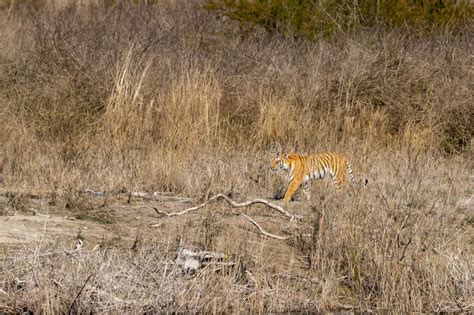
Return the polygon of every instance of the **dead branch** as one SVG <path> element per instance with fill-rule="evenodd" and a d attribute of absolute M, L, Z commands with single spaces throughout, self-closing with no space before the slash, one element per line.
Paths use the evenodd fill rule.
<path fill-rule="evenodd" d="M 190 198 L 177 196 L 163 195 L 162 194 L 158 192 L 154 192 L 153 194 L 144 193 L 140 192 L 131 192 L 131 197 L 137 198 L 137 197 L 142 199 L 145 200 L 152 200 L 162 202 L 170 202 L 187 203 L 192 201 L 194 199 Z"/>
<path fill-rule="evenodd" d="M 258 223 L 251 218 L 246 215 L 242 213 L 241 215 L 251 222 L 252 224 L 256 226 L 263 235 L 273 238 L 281 240 L 286 240 L 292 237 L 291 236 L 287 237 L 286 237 L 275 235 L 265 231 Z"/>
<path fill-rule="evenodd" d="M 72 309 L 74 305 L 77 301 L 77 300 L 81 294 L 85 287 L 89 281 L 95 274 L 95 272 L 94 272 L 90 274 L 77 294 L 75 298 L 71 304 L 70 304 L 68 313 L 71 314 Z"/>
<path fill-rule="evenodd" d="M 245 272 L 248 276 L 249 274 L 250 279 L 254 282 L 255 289 L 258 289 L 258 283 L 255 278 L 250 271 L 246 270 L 245 269 Z"/>
<path fill-rule="evenodd" d="M 291 214 L 281 207 L 277 205 L 273 204 L 266 200 L 258 198 L 253 200 L 242 202 L 240 203 L 236 202 L 227 196 L 223 194 L 217 194 L 205 202 L 199 205 L 177 212 L 168 213 L 160 210 L 155 207 L 152 207 L 158 215 L 159 214 L 171 217 L 172 216 L 178 216 L 186 214 L 190 212 L 198 210 L 204 207 L 211 202 L 220 198 L 226 200 L 232 207 L 236 208 L 240 208 L 249 206 L 255 204 L 263 204 L 270 208 L 279 212 L 292 220 L 296 219 L 301 219 L 302 217 Z"/>
<path fill-rule="evenodd" d="M 175 196 L 170 195 L 170 193 L 160 192 L 156 192 L 150 193 L 137 191 L 133 191 L 128 193 L 129 199 L 134 198 L 139 198 L 145 200 L 153 200 L 163 202 L 172 202 L 187 203 L 192 201 L 194 199 L 185 197 Z M 123 192 L 116 192 L 96 191 L 89 189 L 85 189 L 84 193 L 93 197 L 103 197 L 121 195 Z"/>
<path fill-rule="evenodd" d="M 34 214 L 32 215 L 39 216 L 49 218 L 50 216 L 46 214 L 44 214 L 33 208 L 30 208 L 30 211 Z"/>

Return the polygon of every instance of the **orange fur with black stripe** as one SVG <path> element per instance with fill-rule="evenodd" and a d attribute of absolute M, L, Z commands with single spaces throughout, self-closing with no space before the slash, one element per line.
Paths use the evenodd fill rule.
<path fill-rule="evenodd" d="M 352 184 L 355 183 L 352 173 L 351 165 L 343 155 L 336 153 L 328 153 L 309 155 L 301 155 L 293 153 L 288 153 L 277 157 L 271 162 L 271 170 L 283 169 L 288 173 L 289 179 L 287 190 L 284 196 L 283 200 L 286 204 L 301 185 L 304 193 L 308 201 L 310 197 L 308 181 L 316 179 L 322 179 L 327 175 L 332 176 L 335 186 L 339 189 L 341 189 L 347 174 Z"/>

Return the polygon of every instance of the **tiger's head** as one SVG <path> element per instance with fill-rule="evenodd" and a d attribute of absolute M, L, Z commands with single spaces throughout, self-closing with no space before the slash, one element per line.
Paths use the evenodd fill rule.
<path fill-rule="evenodd" d="M 276 171 L 279 169 L 281 169 L 285 171 L 289 171 L 291 167 L 291 162 L 289 158 L 289 155 L 291 154 L 283 154 L 276 157 L 276 158 L 272 160 L 271 165 L 271 169 L 272 171 Z"/>

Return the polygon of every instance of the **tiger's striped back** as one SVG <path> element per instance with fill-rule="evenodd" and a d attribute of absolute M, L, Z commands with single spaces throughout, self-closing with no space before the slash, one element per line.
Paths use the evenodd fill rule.
<path fill-rule="evenodd" d="M 326 153 L 310 155 L 301 155 L 293 153 L 289 153 L 278 157 L 273 160 L 271 167 L 273 170 L 282 169 L 288 173 L 289 177 L 288 187 L 284 197 L 284 202 L 288 202 L 299 187 L 303 186 L 303 191 L 308 199 L 310 198 L 308 184 L 309 180 L 322 179 L 328 175 L 332 178 L 335 186 L 339 189 L 341 189 L 347 174 L 352 184 L 356 184 L 351 165 L 343 155 L 336 153 Z"/>
<path fill-rule="evenodd" d="M 334 184 L 338 189 L 341 189 L 347 173 L 348 174 L 352 183 L 354 181 L 354 177 L 352 173 L 352 167 L 347 161 L 345 157 L 339 154 L 335 153 L 323 153 L 325 154 L 320 154 L 305 156 L 300 156 L 303 161 L 307 159 L 309 163 L 309 167 L 306 171 L 310 177 L 309 179 L 322 179 L 328 174 L 333 178 Z"/>

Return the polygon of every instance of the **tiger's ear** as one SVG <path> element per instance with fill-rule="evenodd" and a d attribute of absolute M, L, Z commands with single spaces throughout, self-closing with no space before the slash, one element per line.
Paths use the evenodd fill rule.
<path fill-rule="evenodd" d="M 282 149 L 281 145 L 277 142 L 274 142 L 269 145 L 268 150 L 270 153 L 276 156 L 280 156 L 282 153 Z"/>
<path fill-rule="evenodd" d="M 286 154 L 286 159 L 293 159 L 297 156 L 294 152 L 290 152 Z"/>

